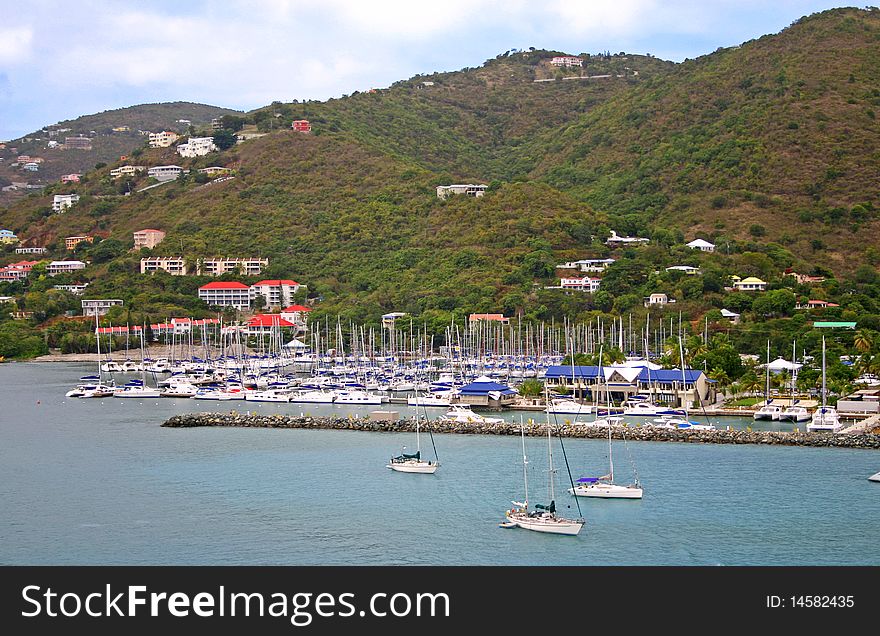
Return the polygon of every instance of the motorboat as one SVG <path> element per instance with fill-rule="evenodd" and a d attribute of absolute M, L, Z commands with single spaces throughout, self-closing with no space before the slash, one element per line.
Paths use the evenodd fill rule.
<path fill-rule="evenodd" d="M 571 399 L 557 399 L 551 401 L 547 408 L 547 413 L 552 414 L 562 414 L 583 415 L 595 413 L 595 407 L 592 405 L 583 404 Z"/>
<path fill-rule="evenodd" d="M 84 376 L 80 378 L 80 384 L 66 393 L 65 397 L 86 398 L 108 397 L 112 396 L 116 388 L 111 384 L 104 384 L 98 376 Z"/>
<path fill-rule="evenodd" d="M 160 389 L 147 386 L 140 380 L 131 380 L 122 387 L 117 388 L 112 394 L 114 398 L 148 398 L 161 397 Z"/>
<path fill-rule="evenodd" d="M 880 482 L 880 472 L 877 473 L 869 477 L 868 480 L 874 482 Z"/>
<path fill-rule="evenodd" d="M 335 401 L 336 397 L 335 393 L 321 390 L 306 390 L 291 393 L 289 397 L 289 402 L 304 403 L 332 403 Z"/>
<path fill-rule="evenodd" d="M 667 416 L 652 420 L 651 426 L 658 428 L 680 430 L 716 430 L 715 426 L 711 424 L 702 424 L 684 417 L 674 416 Z"/>
<path fill-rule="evenodd" d="M 780 415 L 779 420 L 786 421 L 801 422 L 811 420 L 811 416 L 808 410 L 802 406 L 794 405 L 786 408 Z"/>
<path fill-rule="evenodd" d="M 451 393 L 447 392 L 446 393 L 438 392 L 433 394 L 415 396 L 407 398 L 407 404 L 410 406 L 437 407 L 450 407 L 450 397 Z"/>
<path fill-rule="evenodd" d="M 336 396 L 335 403 L 340 404 L 358 404 L 377 405 L 382 404 L 382 396 L 372 394 L 365 391 L 357 390 L 337 390 L 335 393 Z"/>
<path fill-rule="evenodd" d="M 457 404 L 452 406 L 446 414 L 437 419 L 441 421 L 455 423 L 469 423 L 492 424 L 499 424 L 504 422 L 503 418 L 496 418 L 483 416 L 474 412 L 469 406 Z"/>
<path fill-rule="evenodd" d="M 637 417 L 654 417 L 666 415 L 674 415 L 681 416 L 685 415 L 684 409 L 677 409 L 660 406 L 646 400 L 631 399 L 624 402 L 624 406 L 623 415 Z"/>
<path fill-rule="evenodd" d="M 829 406 L 820 406 L 813 414 L 810 423 L 807 424 L 806 429 L 810 432 L 830 432 L 835 433 L 841 429 L 842 427 L 837 410 L 833 407 Z"/>
<path fill-rule="evenodd" d="M 783 410 L 781 406 L 774 404 L 769 403 L 765 404 L 753 414 L 753 420 L 769 420 L 776 421 L 780 420 Z"/>
<path fill-rule="evenodd" d="M 265 402 L 281 402 L 286 403 L 290 401 L 290 395 L 289 391 L 277 389 L 269 389 L 261 391 L 256 391 L 248 392 L 245 398 L 246 401 Z"/>

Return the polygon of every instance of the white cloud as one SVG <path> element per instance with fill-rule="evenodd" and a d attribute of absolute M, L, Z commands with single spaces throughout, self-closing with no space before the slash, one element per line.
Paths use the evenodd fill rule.
<path fill-rule="evenodd" d="M 30 56 L 33 37 L 33 30 L 29 27 L 16 27 L 12 28 L 0 28 L 0 63 L 9 64 L 18 63 L 27 60 Z"/>

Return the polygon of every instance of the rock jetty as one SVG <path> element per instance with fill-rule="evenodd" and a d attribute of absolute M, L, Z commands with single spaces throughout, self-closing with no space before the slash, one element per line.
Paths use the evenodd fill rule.
<path fill-rule="evenodd" d="M 706 431 L 664 429 L 645 425 L 637 426 L 612 427 L 612 438 L 643 441 L 730 444 L 756 444 L 825 447 L 859 448 L 880 450 L 880 435 L 871 433 L 841 434 L 810 432 L 781 432 L 719 429 Z M 239 427 L 342 430 L 373 432 L 415 432 L 416 423 L 415 419 L 401 419 L 394 421 L 373 420 L 359 417 L 324 417 L 245 414 L 234 412 L 226 413 L 192 413 L 173 416 L 161 425 L 170 428 L 215 427 Z M 486 424 L 482 423 L 454 423 L 437 420 L 425 421 L 420 422 L 421 430 L 442 433 L 492 435 L 520 435 L 519 423 Z M 608 429 L 582 425 L 560 424 L 561 432 L 565 437 L 607 439 Z M 526 435 L 546 435 L 546 424 L 530 423 L 525 426 Z"/>

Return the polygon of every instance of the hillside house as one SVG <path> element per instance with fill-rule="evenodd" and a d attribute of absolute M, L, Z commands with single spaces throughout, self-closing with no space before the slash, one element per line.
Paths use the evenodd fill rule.
<path fill-rule="evenodd" d="M 836 303 L 831 302 L 824 300 L 809 300 L 805 303 L 798 303 L 795 308 L 798 309 L 816 309 L 833 308 L 841 306 Z"/>
<path fill-rule="evenodd" d="M 34 265 L 38 264 L 38 261 L 20 261 L 0 268 L 0 281 L 8 282 L 20 280 L 26 278 L 30 273 Z"/>
<path fill-rule="evenodd" d="M 644 299 L 644 307 L 649 308 L 663 308 L 668 304 L 675 303 L 675 299 L 671 299 L 664 293 L 654 293 Z"/>
<path fill-rule="evenodd" d="M 649 243 L 650 239 L 638 237 L 630 237 L 620 236 L 613 230 L 611 230 L 611 236 L 606 240 L 606 244 L 613 246 L 617 246 L 640 245 Z"/>
<path fill-rule="evenodd" d="M 734 280 L 733 284 L 733 288 L 738 291 L 750 292 L 757 291 L 766 291 L 768 283 L 756 277 L 748 277 L 744 279 Z"/>
<path fill-rule="evenodd" d="M 30 162 L 22 165 L 21 167 L 23 171 L 38 172 L 39 170 L 39 164 L 35 162 Z"/>
<path fill-rule="evenodd" d="M 143 166 L 125 165 L 114 169 L 110 170 L 110 176 L 115 179 L 121 176 L 135 177 L 139 172 L 144 172 L 147 168 Z"/>
<path fill-rule="evenodd" d="M 274 332 L 281 328 L 289 328 L 298 329 L 297 325 L 285 319 L 279 314 L 257 314 L 247 320 L 245 332 L 248 335 L 261 335 Z"/>
<path fill-rule="evenodd" d="M 62 175 L 60 179 L 61 183 L 79 183 L 82 175 L 77 173 L 72 173 L 70 174 Z"/>
<path fill-rule="evenodd" d="M 52 208 L 54 212 L 62 212 L 66 209 L 71 207 L 79 201 L 80 197 L 78 194 L 56 194 L 53 198 Z"/>
<path fill-rule="evenodd" d="M 292 280 L 276 279 L 274 280 L 266 280 L 260 281 L 251 286 L 251 300 L 254 301 L 257 295 L 262 295 L 265 299 L 265 307 L 279 307 L 291 305 L 292 297 L 301 287 L 298 283 Z"/>
<path fill-rule="evenodd" d="M 580 278 L 576 277 L 571 278 L 561 278 L 560 283 L 560 288 L 564 290 L 583 291 L 590 293 L 594 293 L 599 290 L 601 283 L 601 278 L 587 277 Z"/>
<path fill-rule="evenodd" d="M 490 322 L 499 322 L 503 324 L 509 324 L 510 319 L 501 314 L 493 313 L 495 314 L 483 313 L 481 314 L 475 313 L 474 314 L 470 314 L 468 320 L 470 324 L 487 321 Z"/>
<path fill-rule="evenodd" d="M 113 306 L 121 306 L 124 304 L 122 299 L 83 299 L 81 302 L 83 316 L 102 316 L 108 313 Z"/>
<path fill-rule="evenodd" d="M 308 318 L 308 313 L 312 311 L 312 309 L 306 306 L 300 305 L 292 305 L 285 308 L 280 312 L 280 316 L 287 321 L 296 325 L 303 329 L 305 328 Z M 385 318 L 383 315 L 383 326 L 385 322 Z"/>
<path fill-rule="evenodd" d="M 164 271 L 172 275 L 181 276 L 187 274 L 187 267 L 184 257 L 162 257 L 158 256 L 156 257 L 141 258 L 140 269 L 141 274 L 152 273 L 159 271 Z"/>
<path fill-rule="evenodd" d="M 87 264 L 84 262 L 77 260 L 64 260 L 62 261 L 54 261 L 50 262 L 46 269 L 48 275 L 53 276 L 74 271 L 85 269 Z"/>
<path fill-rule="evenodd" d="M 608 257 L 607 259 L 584 259 L 560 264 L 555 267 L 558 269 L 568 269 L 577 270 L 586 273 L 601 273 L 616 261 Z"/>
<path fill-rule="evenodd" d="M 805 284 L 809 285 L 822 283 L 826 280 L 826 276 L 815 276 L 805 275 L 794 272 L 791 272 L 786 275 L 792 275 L 799 284 Z"/>
<path fill-rule="evenodd" d="M 205 155 L 218 150 L 214 143 L 213 137 L 190 137 L 188 142 L 177 146 L 177 152 L 183 157 L 191 158 Z"/>
<path fill-rule="evenodd" d="M 298 132 L 306 133 L 310 133 L 312 129 L 310 122 L 307 120 L 294 120 L 291 125 L 292 130 Z"/>
<path fill-rule="evenodd" d="M 158 133 L 149 133 L 149 146 L 153 148 L 171 147 L 170 146 L 179 139 L 179 135 L 170 131 L 163 131 Z"/>
<path fill-rule="evenodd" d="M 182 167 L 174 165 L 167 165 L 163 166 L 157 166 L 149 168 L 147 172 L 148 176 L 155 178 L 160 182 L 178 179 L 182 175 L 184 171 Z"/>
<path fill-rule="evenodd" d="M 19 238 L 15 233 L 10 230 L 6 229 L 0 229 L 0 243 L 5 244 L 10 244 L 19 243 Z"/>
<path fill-rule="evenodd" d="M 197 266 L 197 274 L 218 276 L 227 273 L 239 273 L 244 276 L 250 276 L 259 275 L 264 267 L 268 267 L 269 259 L 251 258 L 206 258 L 200 260 Z"/>
<path fill-rule="evenodd" d="M 233 307 L 239 310 L 249 310 L 251 299 L 250 287 L 239 282 L 225 282 L 219 281 L 210 283 L 198 288 L 198 297 L 210 306 L 229 307 Z"/>
<path fill-rule="evenodd" d="M 687 247 L 709 253 L 714 253 L 716 245 L 703 239 L 696 239 L 686 244 Z"/>
<path fill-rule="evenodd" d="M 87 287 L 88 287 L 89 283 L 76 283 L 72 284 L 53 285 L 53 289 L 64 291 L 67 291 L 75 295 L 81 295 Z"/>
<path fill-rule="evenodd" d="M 678 265 L 665 268 L 665 271 L 670 272 L 680 272 L 686 275 L 695 275 L 701 272 L 700 268 L 686 265 Z"/>
<path fill-rule="evenodd" d="M 164 231 L 153 229 L 143 229 L 133 233 L 134 249 L 147 248 L 151 249 L 163 241 L 166 235 Z"/>
<path fill-rule="evenodd" d="M 229 168 L 217 166 L 212 166 L 210 167 L 198 169 L 197 173 L 205 174 L 209 176 L 228 174 L 233 171 Z"/>
<path fill-rule="evenodd" d="M 64 148 L 69 149 L 83 150 L 88 151 L 92 150 L 92 141 L 90 138 L 83 136 L 76 136 L 72 137 L 65 137 Z"/>
<path fill-rule="evenodd" d="M 733 324 L 739 324 L 741 316 L 739 314 L 723 308 L 721 311 L 722 316 L 728 320 Z"/>
<path fill-rule="evenodd" d="M 483 196 L 488 188 L 487 184 L 455 184 L 446 186 L 437 186 L 436 190 L 438 198 L 445 199 L 451 194 L 463 194 L 468 196 L 479 197 Z"/>
<path fill-rule="evenodd" d="M 67 251 L 71 251 L 75 249 L 79 244 L 84 243 L 90 243 L 90 244 L 94 242 L 94 237 L 86 235 L 87 236 L 71 236 L 65 238 L 65 247 Z"/>
<path fill-rule="evenodd" d="M 47 248 L 43 247 L 20 247 L 15 249 L 15 253 L 20 254 L 26 254 L 41 255 L 47 253 Z"/>
<path fill-rule="evenodd" d="M 563 67 L 568 68 L 577 66 L 578 67 L 583 67 L 583 62 L 582 58 L 574 56 L 556 56 L 551 59 L 551 65 L 558 67 Z"/>

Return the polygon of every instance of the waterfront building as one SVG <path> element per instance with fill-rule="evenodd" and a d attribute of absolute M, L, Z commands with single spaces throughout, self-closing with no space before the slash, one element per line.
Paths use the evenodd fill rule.
<path fill-rule="evenodd" d="M 87 263 L 77 260 L 64 260 L 60 261 L 54 261 L 50 262 L 46 269 L 48 275 L 53 276 L 64 273 L 85 269 Z"/>
<path fill-rule="evenodd" d="M 245 310 L 249 309 L 251 300 L 250 287 L 239 282 L 226 282 L 218 281 L 204 285 L 198 289 L 199 298 L 209 305 L 223 307 L 230 306 L 240 310 Z"/>
<path fill-rule="evenodd" d="M 143 229 L 133 233 L 134 247 L 135 249 L 146 248 L 152 249 L 161 242 L 165 237 L 166 233 L 163 231 L 155 229 Z"/>
<path fill-rule="evenodd" d="M 176 276 L 187 275 L 187 267 L 184 257 L 162 257 L 158 256 L 156 257 L 141 258 L 140 270 L 141 274 L 152 273 L 159 271 L 164 271 Z"/>
<path fill-rule="evenodd" d="M 81 302 L 83 312 L 83 316 L 102 316 L 107 314 L 113 306 L 123 306 L 123 300 L 119 299 L 83 299 Z"/>
<path fill-rule="evenodd" d="M 54 212 L 62 212 L 66 209 L 71 207 L 79 201 L 80 197 L 78 194 L 56 194 L 53 198 L 52 208 Z"/>
<path fill-rule="evenodd" d="M 483 196 L 488 187 L 486 184 L 454 184 L 452 185 L 443 185 L 437 186 L 436 190 L 438 198 L 445 199 L 451 194 L 463 194 L 468 196 L 479 197 Z"/>
<path fill-rule="evenodd" d="M 285 319 L 279 314 L 256 314 L 247 321 L 245 327 L 245 333 L 249 335 L 260 335 L 273 332 L 279 328 L 297 328 L 297 325 Z"/>
<path fill-rule="evenodd" d="M 518 395 L 516 391 L 508 386 L 498 383 L 486 376 L 482 376 L 458 390 L 460 403 L 471 405 L 499 407 L 513 403 Z"/>

